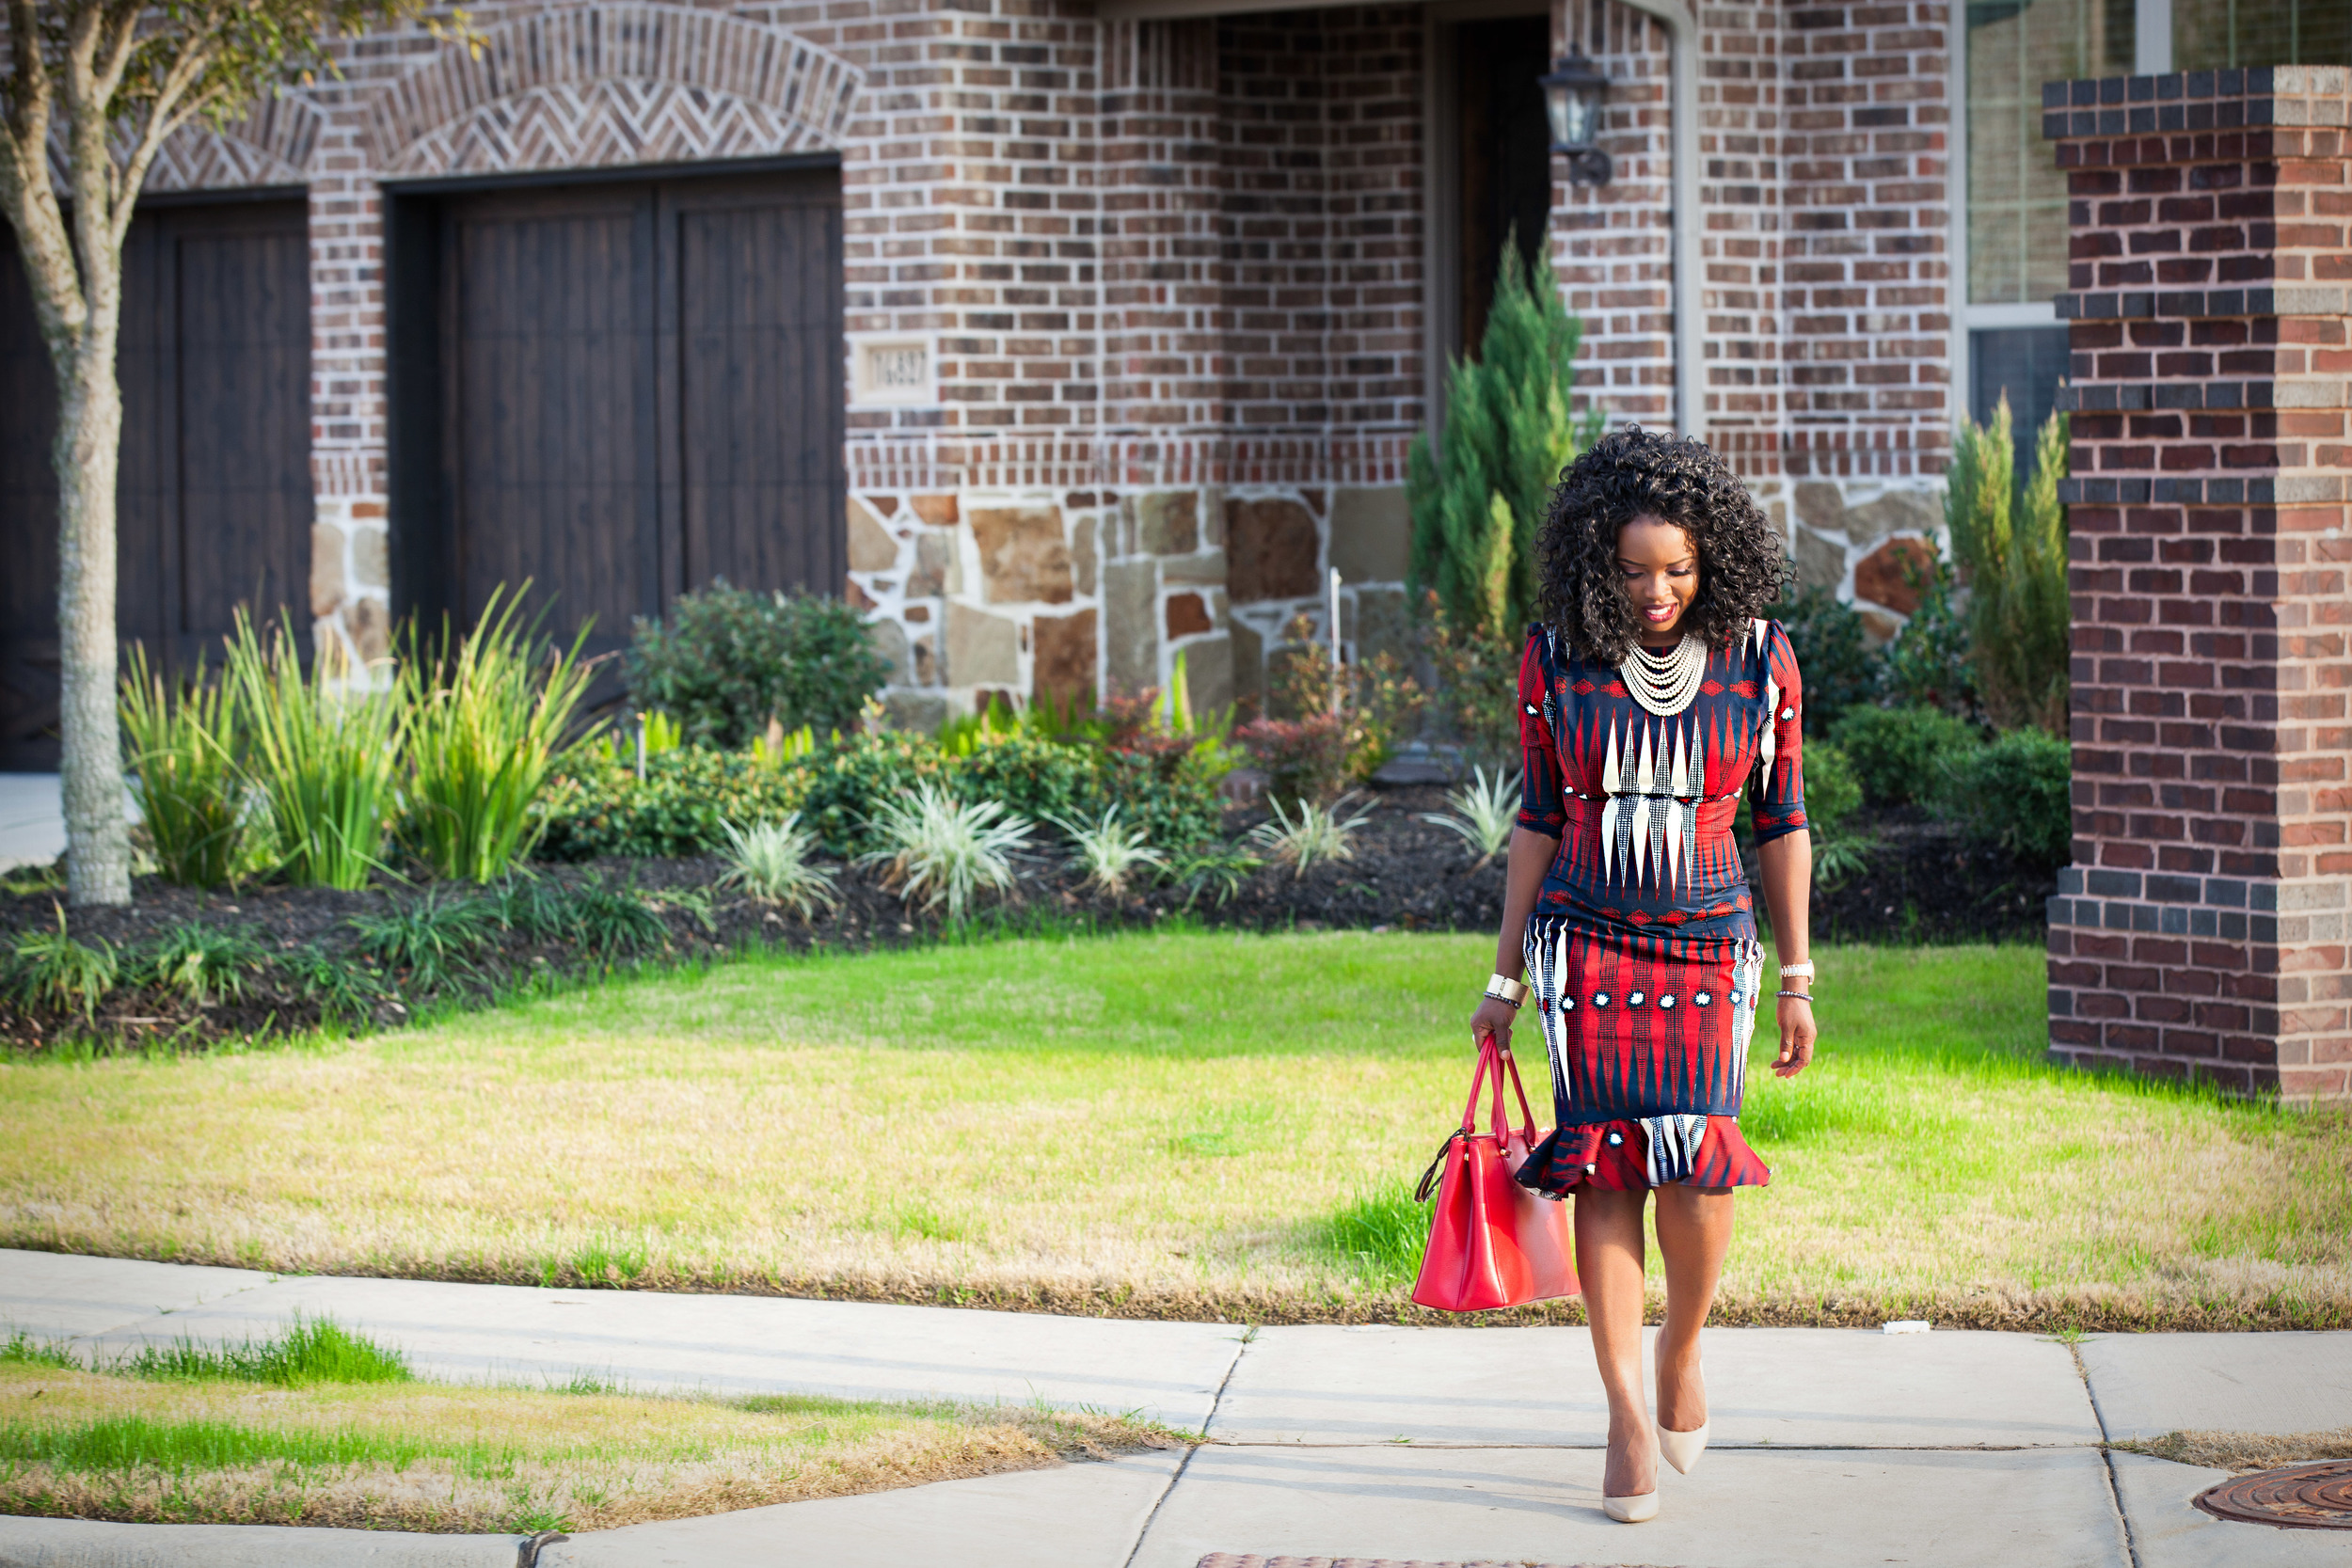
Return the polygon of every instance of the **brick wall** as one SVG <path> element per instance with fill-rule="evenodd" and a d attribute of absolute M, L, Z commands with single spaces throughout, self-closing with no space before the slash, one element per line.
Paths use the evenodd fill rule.
<path fill-rule="evenodd" d="M 2312 1100 L 2352 1099 L 2352 345 L 2347 345 L 2347 292 L 2352 290 L 2352 73 L 2341 68 L 2277 68 L 2058 85 L 2045 98 L 2045 127 L 2070 181 L 2073 386 L 2073 477 L 2066 482 L 2073 547 L 2075 862 L 2053 904 L 2049 948 L 2053 1047 L 2068 1058 Z"/>

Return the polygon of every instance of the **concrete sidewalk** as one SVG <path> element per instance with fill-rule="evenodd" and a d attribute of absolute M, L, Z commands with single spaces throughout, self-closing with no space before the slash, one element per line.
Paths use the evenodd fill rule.
<path fill-rule="evenodd" d="M 2352 1421 L 2352 1335 L 2109 1336 L 2070 1347 L 2023 1335 L 1751 1329 L 1711 1330 L 1706 1346 L 1715 1444 L 1692 1477 L 1665 1474 L 1661 1519 L 1629 1529 L 1597 1510 L 1604 1410 L 1582 1330 L 1305 1327 L 1260 1329 L 755 1298 L 504 1288 L 264 1274 L 0 1251 L 0 1326 L 104 1350 L 147 1340 L 238 1338 L 317 1313 L 401 1347 L 428 1376 L 560 1382 L 580 1371 L 636 1386 L 1016 1400 L 1137 1411 L 1210 1434 L 1191 1455 L 1158 1454 L 600 1532 L 542 1548 L 542 1568 L 690 1564 L 711 1568 L 920 1560 L 981 1567 L 1191 1568 L 1209 1552 L 1549 1563 L 1641 1562 L 1725 1568 L 2030 1564 L 2037 1568 L 2316 1568 L 2346 1561 L 2344 1534 L 2220 1523 L 2188 1507 L 2220 1474 L 2100 1449 L 2101 1440 L 2187 1428 L 2297 1433 Z M 20 1564 L 512 1564 L 516 1539 L 0 1519 L 0 1568 Z"/>

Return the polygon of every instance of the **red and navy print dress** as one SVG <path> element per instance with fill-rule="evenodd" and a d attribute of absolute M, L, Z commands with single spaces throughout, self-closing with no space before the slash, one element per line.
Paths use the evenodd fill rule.
<path fill-rule="evenodd" d="M 1526 960 L 1552 1072 L 1557 1127 L 1524 1162 L 1518 1180 L 1556 1197 L 1580 1185 L 1633 1190 L 1677 1180 L 1707 1187 L 1766 1184 L 1770 1174 L 1738 1131 L 1747 1051 L 1757 1010 L 1764 958 L 1732 825 L 1744 789 L 1759 842 L 1804 828 L 1799 670 L 1782 626 L 1760 620 L 1731 648 L 1710 650 L 1698 694 L 1680 715 L 1660 719 L 1634 702 L 1616 669 L 1584 663 L 1542 626 L 1531 633 L 1518 682 L 1525 767 L 1519 825 L 1560 841 L 1526 932 Z"/>

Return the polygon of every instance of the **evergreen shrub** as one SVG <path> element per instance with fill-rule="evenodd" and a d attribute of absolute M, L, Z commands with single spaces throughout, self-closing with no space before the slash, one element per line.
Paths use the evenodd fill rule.
<path fill-rule="evenodd" d="M 1838 718 L 1851 707 L 1875 701 L 1883 681 L 1883 665 L 1867 643 L 1861 616 L 1831 590 L 1816 585 L 1798 588 L 1791 582 L 1772 613 L 1786 630 L 1803 678 L 1806 735 L 1826 736 Z"/>
<path fill-rule="evenodd" d="M 2071 747 L 2068 741 L 2037 727 L 2026 726 L 2003 733 L 1988 744 L 1946 753 L 1931 807 L 1937 816 L 1957 825 L 1970 841 L 1999 847 L 2017 860 L 2047 871 L 2072 860 Z"/>
<path fill-rule="evenodd" d="M 638 618 L 626 673 L 634 707 L 664 710 L 679 721 L 690 744 L 731 750 L 745 746 L 775 718 L 787 732 L 807 724 L 819 734 L 855 729 L 866 700 L 885 683 L 889 669 L 870 642 L 865 615 L 840 599 L 736 589 L 723 579 L 673 600 L 667 619 Z"/>
<path fill-rule="evenodd" d="M 1944 778 L 1947 759 L 1980 750 L 1983 741 L 1974 724 L 1932 707 L 1883 708 L 1867 706 L 1851 709 L 1835 727 L 1832 737 L 1844 754 L 1866 800 L 1881 807 L 1933 800 Z"/>
<path fill-rule="evenodd" d="M 1860 807 L 1864 797 L 1852 765 L 1844 751 L 1831 742 L 1807 740 L 1804 745 L 1801 756 L 1806 817 L 1811 828 L 1821 834 L 1835 833 Z"/>
<path fill-rule="evenodd" d="M 2067 575 L 2067 527 L 2057 488 L 2067 464 L 2069 422 L 2065 413 L 2053 413 L 2036 436 L 2034 471 L 2020 483 L 2010 409 L 2005 395 L 1988 425 L 1962 419 L 1947 475 L 1946 515 L 1954 559 L 1969 590 L 1965 611 L 1970 658 L 1979 701 L 1991 721 L 2006 729 L 2031 723 L 2056 736 L 2067 731 L 2071 617 Z"/>

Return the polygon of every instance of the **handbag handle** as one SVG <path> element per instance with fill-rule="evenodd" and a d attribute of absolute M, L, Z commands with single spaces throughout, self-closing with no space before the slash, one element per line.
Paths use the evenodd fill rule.
<path fill-rule="evenodd" d="M 1508 1058 L 1495 1043 L 1492 1036 L 1480 1037 L 1480 1053 L 1468 1101 L 1460 1123 L 1461 1132 L 1466 1135 L 1475 1135 L 1475 1117 L 1481 1088 L 1488 1089 L 1490 1098 L 1490 1129 L 1499 1141 L 1507 1130 L 1502 1094 L 1502 1076 Z"/>
<path fill-rule="evenodd" d="M 1501 1052 L 1502 1069 L 1508 1074 L 1511 1087 L 1517 1097 L 1521 1116 L 1520 1128 L 1523 1141 L 1531 1147 L 1535 1143 L 1535 1130 L 1531 1107 L 1516 1066 L 1516 1059 L 1506 1049 Z M 1507 1121 L 1501 1126 L 1507 1132 Z"/>

